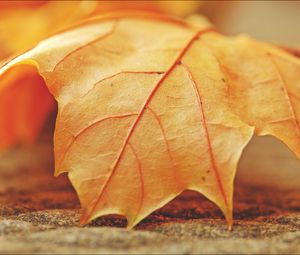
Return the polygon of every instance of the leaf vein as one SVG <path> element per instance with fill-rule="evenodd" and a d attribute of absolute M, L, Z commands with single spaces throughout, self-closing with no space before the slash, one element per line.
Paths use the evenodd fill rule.
<path fill-rule="evenodd" d="M 163 137 L 163 139 L 165 143 L 167 151 L 168 154 L 172 164 L 175 170 L 174 173 L 174 177 L 176 181 L 176 183 L 178 186 L 178 190 L 180 186 L 179 184 L 180 182 L 180 178 L 178 178 L 176 170 L 177 170 L 177 168 L 174 162 L 173 156 L 172 156 L 168 140 L 166 134 L 165 129 L 160 119 L 154 110 L 148 106 L 147 108 L 152 115 L 153 115 L 159 126 Z"/>
<path fill-rule="evenodd" d="M 140 187 L 141 193 L 140 199 L 137 212 L 132 222 L 134 223 L 136 220 L 142 208 L 144 198 L 145 194 L 145 191 L 144 186 L 145 186 L 144 181 L 142 170 L 141 163 L 139 158 L 134 148 L 131 144 L 132 143 L 128 143 L 128 144 L 134 155 L 137 161 L 138 167 L 138 173 L 140 178 L 140 182 L 141 188 Z"/>
<path fill-rule="evenodd" d="M 208 129 L 206 121 L 206 118 L 203 106 L 203 100 L 201 96 L 195 80 L 191 72 L 187 66 L 183 64 L 183 66 L 191 82 L 196 97 L 197 103 L 198 104 L 202 119 L 202 123 L 208 148 L 208 153 L 210 158 L 211 164 L 211 166 L 215 174 L 216 179 L 222 196 L 226 207 L 228 207 L 228 203 L 222 181 L 220 175 L 219 170 L 217 166 L 214 154 L 212 147 L 211 140 Z"/>
<path fill-rule="evenodd" d="M 105 81 L 109 80 L 122 74 L 155 74 L 160 75 L 164 73 L 160 71 L 121 71 L 117 73 L 106 77 L 99 80 L 93 84 L 93 86 L 82 96 L 85 96 L 91 92 L 96 86 Z"/>
<path fill-rule="evenodd" d="M 282 72 L 279 67 L 272 55 L 273 54 L 269 53 L 267 55 L 274 66 L 279 76 L 279 78 L 283 86 L 283 90 L 287 99 L 291 114 L 292 114 L 296 127 L 297 133 L 298 138 L 300 139 L 300 128 L 298 120 L 296 116 L 296 113 L 290 97 L 290 93 L 288 91 L 288 87 Z"/>
<path fill-rule="evenodd" d="M 61 169 L 61 165 L 62 165 L 65 158 L 67 154 L 71 148 L 74 144 L 77 139 L 89 129 L 105 121 L 112 119 L 117 119 L 129 117 L 137 115 L 137 113 L 128 113 L 121 115 L 117 115 L 109 116 L 99 119 L 89 124 L 74 135 L 72 140 L 69 144 L 64 152 L 61 160 L 58 169 Z"/>
<path fill-rule="evenodd" d="M 115 19 L 111 29 L 106 33 L 94 39 L 89 42 L 82 45 L 71 51 L 67 54 L 59 61 L 57 62 L 52 71 L 52 72 L 56 71 L 56 70 L 60 64 L 68 59 L 69 57 L 83 49 L 94 44 L 99 41 L 108 37 L 114 33 L 116 29 L 118 23 L 116 22 L 119 20 Z"/>

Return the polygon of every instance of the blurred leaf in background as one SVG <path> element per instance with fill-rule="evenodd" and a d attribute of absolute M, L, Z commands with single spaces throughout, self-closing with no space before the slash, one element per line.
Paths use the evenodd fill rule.
<path fill-rule="evenodd" d="M 101 14 L 114 11 L 138 10 L 167 13 L 173 15 L 182 17 L 197 11 L 201 5 L 201 1 L 0 1 L 0 60 L 22 52 L 32 47 L 42 39 L 58 31 L 84 19 Z"/>
<path fill-rule="evenodd" d="M 39 41 L 56 32 L 81 21 L 87 18 L 115 11 L 124 11 L 137 10 L 166 13 L 173 15 L 182 17 L 197 11 L 201 4 L 201 1 L 0 1 L 0 63 L 6 61 L 36 45 Z M 38 137 L 48 116 L 54 109 L 54 100 L 44 85 L 44 81 L 40 78 L 35 80 L 23 79 L 19 80 L 5 87 L 0 84 L 0 149 L 6 149 L 18 143 L 27 144 L 32 144 Z M 34 74 L 29 70 L 24 77 L 30 77 Z"/>

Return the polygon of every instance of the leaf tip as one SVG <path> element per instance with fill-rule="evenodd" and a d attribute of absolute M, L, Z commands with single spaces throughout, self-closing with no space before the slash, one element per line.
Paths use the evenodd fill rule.
<path fill-rule="evenodd" d="M 61 174 L 59 172 L 55 171 L 54 173 L 54 177 L 57 177 Z"/>
<path fill-rule="evenodd" d="M 233 222 L 232 218 L 231 221 L 228 221 L 227 219 L 227 227 L 229 231 L 232 231 Z"/>
<path fill-rule="evenodd" d="M 225 214 L 225 218 L 227 223 L 227 227 L 230 232 L 232 230 L 233 222 L 233 216 L 232 209 L 228 209 L 226 213 Z"/>
<path fill-rule="evenodd" d="M 127 224 L 126 229 L 129 230 L 133 229 L 140 221 L 141 220 L 135 219 L 131 220 L 128 216 L 126 216 L 127 220 Z"/>
<path fill-rule="evenodd" d="M 89 218 L 87 213 L 86 212 L 82 212 L 80 218 L 79 226 L 80 225 L 82 227 L 88 224 L 89 222 Z"/>

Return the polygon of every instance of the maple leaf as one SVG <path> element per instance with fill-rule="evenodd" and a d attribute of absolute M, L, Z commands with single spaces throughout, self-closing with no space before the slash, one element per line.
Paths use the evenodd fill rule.
<path fill-rule="evenodd" d="M 117 213 L 128 217 L 128 227 L 132 227 L 152 212 L 165 204 L 186 189 L 199 191 L 221 208 L 230 227 L 232 223 L 232 207 L 233 183 L 238 161 L 243 150 L 255 132 L 259 135 L 273 135 L 286 143 L 299 158 L 299 77 L 300 60 L 277 47 L 255 41 L 244 36 L 226 38 L 205 22 L 190 23 L 165 16 L 141 13 L 112 15 L 90 20 L 46 40 L 30 51 L 12 61 L 0 70 L 0 88 L 16 81 L 22 74 L 21 70 L 26 66 L 37 70 L 58 103 L 58 113 L 54 138 L 55 150 L 55 175 L 66 171 L 77 192 L 83 209 L 81 223 L 85 224 L 95 218 L 107 214 Z"/>

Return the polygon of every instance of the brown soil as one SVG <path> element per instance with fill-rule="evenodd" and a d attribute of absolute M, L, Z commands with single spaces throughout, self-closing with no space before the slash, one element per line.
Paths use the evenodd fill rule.
<path fill-rule="evenodd" d="M 80 206 L 74 191 L 68 182 L 66 176 L 56 178 L 52 176 L 52 160 L 44 155 L 49 155 L 49 147 L 42 146 L 25 151 L 20 149 L 0 157 L 0 253 L 137 253 L 293 253 L 300 252 L 300 192 L 290 191 L 266 190 L 250 187 L 242 187 L 238 182 L 235 194 L 234 213 L 235 223 L 232 231 L 229 231 L 221 213 L 217 207 L 198 193 L 188 191 L 145 219 L 133 230 L 129 231 L 125 230 L 126 220 L 122 217 L 114 215 L 99 218 L 83 229 L 78 227 Z"/>

